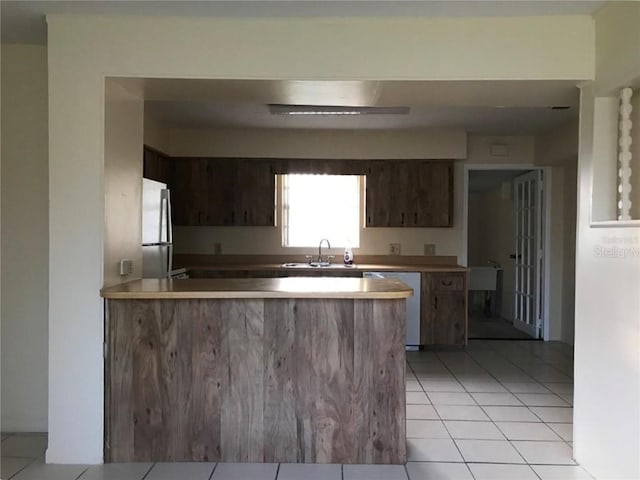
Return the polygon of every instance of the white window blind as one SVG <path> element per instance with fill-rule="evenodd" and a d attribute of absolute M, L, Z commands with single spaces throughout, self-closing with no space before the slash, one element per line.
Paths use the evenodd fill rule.
<path fill-rule="evenodd" d="M 359 244 L 360 216 L 360 177 L 353 175 L 326 175 L 291 174 L 283 176 L 283 245 L 287 247 L 317 247 L 321 239 L 326 238 L 330 241 L 332 247 L 344 247 L 348 245 L 357 248 Z"/>

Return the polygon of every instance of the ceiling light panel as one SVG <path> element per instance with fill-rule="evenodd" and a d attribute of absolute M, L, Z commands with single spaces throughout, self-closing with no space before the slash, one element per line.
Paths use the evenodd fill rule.
<path fill-rule="evenodd" d="M 269 110 L 272 115 L 408 115 L 411 109 L 405 106 L 387 107 L 362 107 L 340 106 L 325 106 L 269 104 Z"/>

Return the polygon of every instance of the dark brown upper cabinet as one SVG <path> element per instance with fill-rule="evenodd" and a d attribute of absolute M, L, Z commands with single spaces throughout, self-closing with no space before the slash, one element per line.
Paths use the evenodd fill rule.
<path fill-rule="evenodd" d="M 173 207 L 173 223 L 177 225 L 206 226 L 273 226 L 275 218 L 275 169 L 272 161 L 259 159 L 193 158 L 173 158 L 172 162 L 170 187 L 172 191 Z"/>
<path fill-rule="evenodd" d="M 376 160 L 370 162 L 366 175 L 366 227 L 451 227 L 453 222 L 453 161 L 405 160 Z"/>
<path fill-rule="evenodd" d="M 157 150 L 145 145 L 143 148 L 143 177 L 146 178 L 168 184 L 170 175 L 169 169 L 170 167 L 170 160 L 168 156 Z"/>
<path fill-rule="evenodd" d="M 207 159 L 195 158 L 173 158 L 171 162 L 169 186 L 172 197 L 172 218 L 173 224 L 190 226 L 209 225 L 213 211 L 212 205 L 209 198 L 210 193 L 209 176 L 209 167 Z"/>

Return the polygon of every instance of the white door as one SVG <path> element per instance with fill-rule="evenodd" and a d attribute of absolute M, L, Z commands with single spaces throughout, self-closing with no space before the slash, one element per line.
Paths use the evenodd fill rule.
<path fill-rule="evenodd" d="M 514 183 L 516 219 L 515 260 L 515 282 L 514 327 L 525 332 L 535 338 L 542 338 L 543 291 L 542 285 L 543 279 L 544 238 L 543 225 L 543 185 L 542 170 L 536 170 L 515 178 Z"/>

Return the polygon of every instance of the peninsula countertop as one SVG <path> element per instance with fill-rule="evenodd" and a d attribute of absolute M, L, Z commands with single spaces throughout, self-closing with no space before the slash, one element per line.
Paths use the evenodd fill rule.
<path fill-rule="evenodd" d="M 101 289 L 101 296 L 107 299 L 194 299 L 289 298 L 348 299 L 394 299 L 407 298 L 413 295 L 413 290 L 403 283 L 395 279 L 304 277 L 287 277 L 283 278 L 199 279 L 143 279 Z"/>
<path fill-rule="evenodd" d="M 198 270 L 205 271 L 239 271 L 243 270 L 254 271 L 311 271 L 315 272 L 322 271 L 332 271 L 334 268 L 346 271 L 369 272 L 374 271 L 407 272 L 443 273 L 466 272 L 470 269 L 466 267 L 455 264 L 415 265 L 380 264 L 358 263 L 346 268 L 340 263 L 333 264 L 329 267 L 314 267 L 310 265 L 304 266 L 304 262 L 292 262 L 297 264 L 296 268 L 287 267 L 285 263 L 237 264 L 201 265 L 189 265 L 184 268 L 188 271 Z"/>

